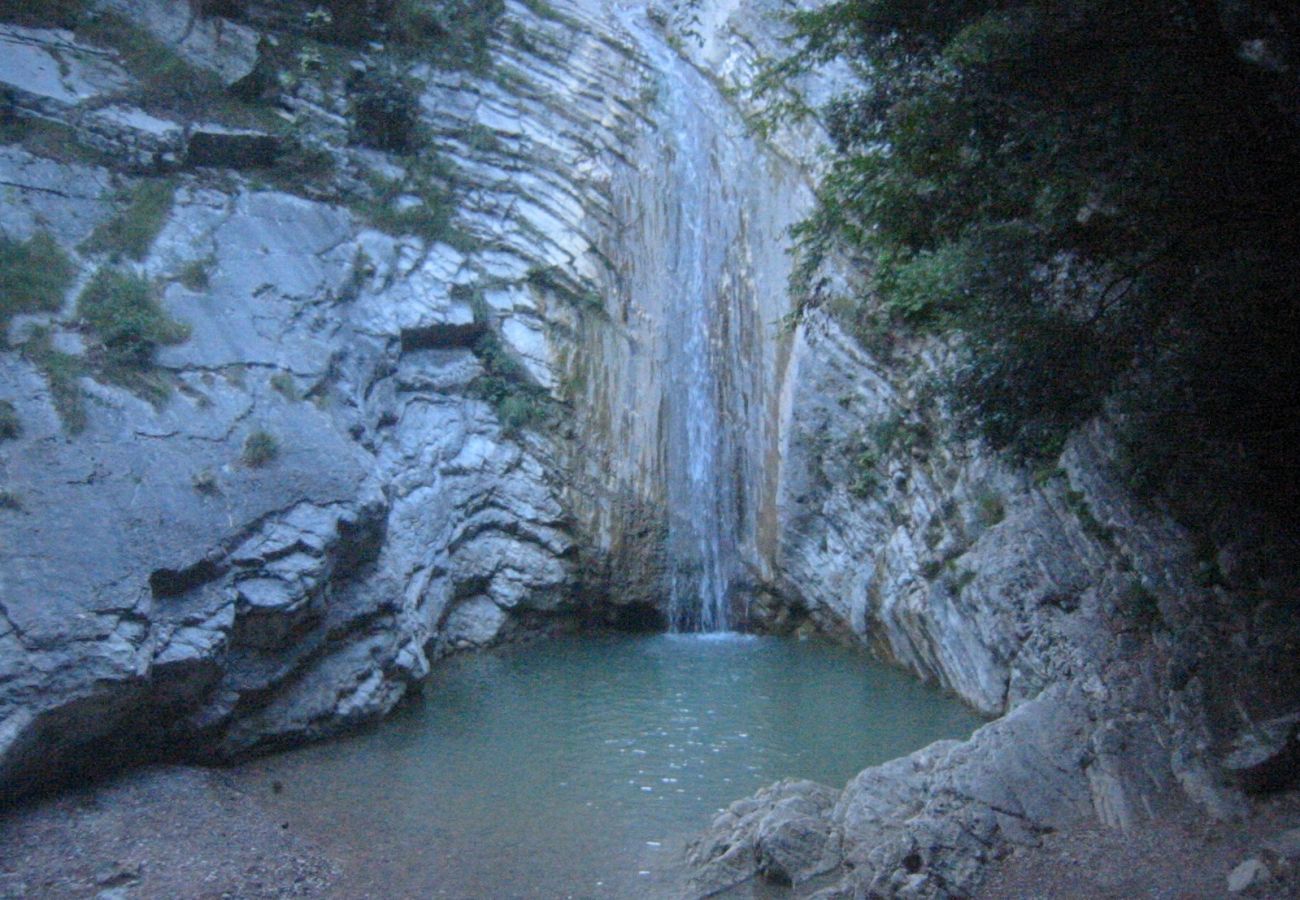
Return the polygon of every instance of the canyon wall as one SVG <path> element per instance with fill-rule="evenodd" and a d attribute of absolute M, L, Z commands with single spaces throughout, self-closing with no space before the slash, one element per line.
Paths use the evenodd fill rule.
<path fill-rule="evenodd" d="M 383 46 L 342 47 L 314 39 L 297 5 L 248 3 L 240 20 L 196 19 L 161 0 L 99 0 L 95 30 L 1 24 L 0 213 L 6 249 L 70 273 L 51 304 L 5 308 L 0 389 L 0 789 L 9 798 L 112 761 L 229 758 L 335 732 L 386 713 L 443 653 L 579 624 L 781 627 L 807 616 L 824 631 L 866 645 L 998 719 L 965 743 L 945 742 L 859 776 L 843 791 L 789 783 L 732 807 L 693 851 L 701 892 L 756 878 L 838 880 L 840 893 L 964 894 L 1005 847 L 1086 818 L 1125 828 L 1187 804 L 1229 818 L 1245 804 L 1220 764 L 1246 726 L 1290 713 L 1284 677 L 1295 643 L 1283 624 L 1295 587 L 1269 565 L 1248 520 L 1208 545 L 1127 487 L 1106 419 L 1075 433 L 1058 461 L 1037 471 L 1014 465 L 958 432 L 932 384 L 951 348 L 913 337 L 867 353 L 820 307 L 791 322 L 786 229 L 806 212 L 823 145 L 815 125 L 785 126 L 759 142 L 744 126 L 759 108 L 747 91 L 764 59 L 781 53 L 781 2 L 747 0 L 651 5 L 581 0 L 510 2 L 492 32 L 486 69 L 441 70 Z M 401 119 L 409 95 L 412 147 L 375 149 L 357 120 L 371 100 Z M 163 58 L 196 83 L 230 85 L 254 100 L 196 103 L 139 64 Z M 106 318 L 91 301 L 137 284 L 159 304 L 133 299 Z M 813 106 L 833 91 L 835 72 L 789 85 Z M 827 265 L 827 290 L 858 291 L 850 266 Z"/>

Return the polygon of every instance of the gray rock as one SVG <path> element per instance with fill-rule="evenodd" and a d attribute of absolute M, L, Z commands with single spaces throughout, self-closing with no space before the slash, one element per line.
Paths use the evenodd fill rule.
<path fill-rule="evenodd" d="M 99 8 L 113 11 L 146 30 L 156 39 L 171 48 L 188 64 L 215 73 L 227 87 L 248 76 L 257 62 L 259 36 L 250 28 L 220 17 L 198 15 L 195 5 L 170 2 L 166 0 L 95 0 Z"/>
<path fill-rule="evenodd" d="M 758 877 L 779 885 L 797 885 L 835 869 L 841 863 L 841 834 L 828 817 L 839 794 L 833 789 L 808 781 L 786 780 L 761 790 L 750 799 L 738 801 L 716 818 L 708 832 L 688 847 L 688 860 L 693 868 L 691 888 L 694 895 L 709 896 Z"/>
<path fill-rule="evenodd" d="M 1260 860 L 1256 858 L 1250 858 L 1237 865 L 1227 877 L 1227 887 L 1229 892 L 1235 894 L 1245 892 L 1253 888 L 1267 883 L 1271 878 L 1271 874 L 1267 866 Z"/>

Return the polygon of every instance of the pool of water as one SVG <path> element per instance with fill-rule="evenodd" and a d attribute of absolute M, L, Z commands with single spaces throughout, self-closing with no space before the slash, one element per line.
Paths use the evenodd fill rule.
<path fill-rule="evenodd" d="M 451 659 L 436 668 L 421 698 L 372 731 L 251 763 L 235 773 L 287 822 L 319 840 L 346 860 L 356 891 L 391 897 L 577 897 L 678 896 L 676 866 L 683 840 L 707 826 L 716 810 L 782 777 L 806 777 L 838 787 L 862 768 L 909 752 L 939 738 L 967 736 L 981 721 L 956 701 L 854 651 L 818 642 L 752 636 L 664 636 L 569 638 Z"/>

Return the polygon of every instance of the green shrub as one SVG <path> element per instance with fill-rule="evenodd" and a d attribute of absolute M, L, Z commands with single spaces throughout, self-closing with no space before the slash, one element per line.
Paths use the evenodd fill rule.
<path fill-rule="evenodd" d="M 210 285 L 210 268 L 215 263 L 211 257 L 199 260 L 193 260 L 184 264 L 176 274 L 175 279 L 189 290 L 197 292 L 205 291 Z"/>
<path fill-rule="evenodd" d="M 141 181 L 136 187 L 119 195 L 118 200 L 127 205 L 118 215 L 100 224 L 82 247 L 89 252 L 105 252 L 115 257 L 124 255 L 135 260 L 143 260 L 166 221 L 174 201 L 175 185 L 170 179 Z"/>
<path fill-rule="evenodd" d="M 166 178 L 139 182 L 132 190 L 122 191 L 117 197 L 118 202 L 127 204 L 119 214 L 97 226 L 82 248 L 89 252 L 105 252 L 113 256 L 128 256 L 132 259 L 144 260 L 171 211 L 175 196 L 175 183 Z"/>
<path fill-rule="evenodd" d="M 539 289 L 550 293 L 582 310 L 590 310 L 594 312 L 604 312 L 603 298 L 594 289 L 578 287 L 559 266 L 542 267 L 534 266 L 529 269 L 525 277 L 529 284 Z"/>
<path fill-rule="evenodd" d="M 3 109 L 3 92 L 0 92 L 0 144 L 11 145 L 20 145 L 32 155 L 68 164 L 76 164 L 110 166 L 113 162 L 106 153 L 85 143 L 85 133 L 61 123 L 49 121 L 29 116 L 5 116 Z"/>
<path fill-rule="evenodd" d="M 113 13 L 101 12 L 85 19 L 77 30 L 78 37 L 90 43 L 116 51 L 125 69 L 141 84 L 133 100 L 144 108 L 194 118 L 227 97 L 223 84 L 215 74 L 191 65 L 146 30 Z"/>
<path fill-rule="evenodd" d="M 500 153 L 503 149 L 501 141 L 497 134 L 490 128 L 476 122 L 459 131 L 458 138 L 472 150 L 484 153 Z"/>
<path fill-rule="evenodd" d="M 241 458 L 245 466 L 252 468 L 258 468 L 266 466 L 278 457 L 280 450 L 279 442 L 273 435 L 261 428 L 248 435 L 245 441 Z"/>
<path fill-rule="evenodd" d="M 939 324 L 946 312 L 959 306 L 966 280 L 965 269 L 968 264 L 964 246 L 950 243 L 937 249 L 914 252 L 887 251 L 881 254 L 876 273 L 876 283 L 886 301 L 885 307 L 893 315 L 914 325 Z"/>
<path fill-rule="evenodd" d="M 18 437 L 22 432 L 21 422 L 12 403 L 6 400 L 0 400 L 0 440 L 12 439 Z"/>
<path fill-rule="evenodd" d="M 83 393 L 77 381 L 87 372 L 82 358 L 55 349 L 49 329 L 39 328 L 34 330 L 31 336 L 23 346 L 23 356 L 44 374 L 50 389 L 54 406 L 66 431 L 75 434 L 85 429 L 86 420 Z"/>
<path fill-rule="evenodd" d="M 980 522 L 986 527 L 991 527 L 1001 522 L 1005 516 L 1005 508 L 1001 497 L 996 493 L 990 490 L 981 491 L 976 498 L 977 515 Z"/>
<path fill-rule="evenodd" d="M 140 276 L 112 268 L 103 268 L 97 272 L 78 299 L 77 313 L 102 344 L 105 363 L 112 367 L 149 368 L 158 346 L 181 343 L 190 337 L 189 326 L 171 319 L 157 302 L 152 284 Z"/>
<path fill-rule="evenodd" d="M 416 145 L 419 104 L 415 86 L 394 71 L 369 72 L 357 82 L 353 90 L 352 107 L 353 140 L 358 144 L 380 150 L 398 153 L 410 152 Z"/>
<path fill-rule="evenodd" d="M 497 415 L 507 431 L 512 432 L 539 424 L 546 419 L 548 411 L 543 403 L 539 402 L 537 396 L 531 393 L 507 393 L 496 406 Z"/>
<path fill-rule="evenodd" d="M 487 372 L 475 380 L 472 386 L 472 393 L 491 404 L 507 433 L 537 426 L 550 419 L 555 404 L 546 391 L 532 382 L 526 370 L 506 350 L 495 333 L 488 330 L 476 341 L 473 350 Z"/>
<path fill-rule="evenodd" d="M 397 42 L 419 52 L 439 67 L 483 72 L 491 65 L 488 42 L 505 7 L 503 0 L 396 0 L 388 25 L 390 35 Z"/>
<path fill-rule="evenodd" d="M 25 508 L 19 495 L 9 490 L 0 490 L 0 509 L 16 512 L 23 512 Z"/>
<path fill-rule="evenodd" d="M 420 204 L 399 209 L 390 202 L 376 203 L 368 208 L 366 217 L 372 226 L 392 236 L 415 235 L 431 243 L 455 243 L 455 230 L 451 221 L 451 208 L 446 198 L 430 195 L 423 198 Z"/>
<path fill-rule="evenodd" d="M 412 165 L 410 173 L 403 179 L 370 178 L 373 197 L 365 199 L 357 198 L 352 201 L 352 209 L 373 227 L 393 236 L 415 235 L 431 243 L 446 243 L 464 251 L 472 248 L 473 238 L 457 229 L 452 219 L 456 204 L 452 192 L 442 185 L 446 178 L 446 167 L 442 160 L 431 152 Z M 399 207 L 396 201 L 405 195 L 419 197 L 419 204 Z"/>
<path fill-rule="evenodd" d="M 40 232 L 23 243 L 0 235 L 0 346 L 5 346 L 5 333 L 12 317 L 18 314 L 58 310 L 75 274 L 75 267 L 67 255 L 47 233 Z"/>

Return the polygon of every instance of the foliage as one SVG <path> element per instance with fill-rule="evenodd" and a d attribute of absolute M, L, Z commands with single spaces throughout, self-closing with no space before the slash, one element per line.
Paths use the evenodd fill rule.
<path fill-rule="evenodd" d="M 244 443 L 241 458 L 244 465 L 251 468 L 260 468 L 269 464 L 278 457 L 280 450 L 279 442 L 272 434 L 263 429 L 257 429 L 248 435 Z"/>
<path fill-rule="evenodd" d="M 166 221 L 174 203 L 175 185 L 170 179 L 150 179 L 141 181 L 133 188 L 118 194 L 117 201 L 125 207 L 115 216 L 96 227 L 82 249 L 88 252 L 103 252 L 115 257 L 123 256 L 143 261 Z"/>
<path fill-rule="evenodd" d="M 22 431 L 21 423 L 15 407 L 10 401 L 0 399 L 0 441 L 17 438 Z"/>
<path fill-rule="evenodd" d="M 604 300 L 594 289 L 584 286 L 558 266 L 541 267 L 535 266 L 529 269 L 525 277 L 527 283 L 538 289 L 549 293 L 571 304 L 580 310 L 584 309 L 599 313 L 604 312 Z"/>
<path fill-rule="evenodd" d="M 170 396 L 170 384 L 152 367 L 158 346 L 181 343 L 189 338 L 189 326 L 171 319 L 158 303 L 153 286 L 148 280 L 128 272 L 106 267 L 97 272 L 78 299 L 77 311 L 80 318 L 99 341 L 91 354 L 99 378 L 124 386 L 158 405 Z"/>
<path fill-rule="evenodd" d="M 978 493 L 976 500 L 977 515 L 980 523 L 986 527 L 991 527 L 1001 522 L 1005 517 L 1005 506 L 1001 497 L 989 488 Z"/>
<path fill-rule="evenodd" d="M 488 41 L 505 7 L 503 0 L 396 0 L 389 21 L 389 34 L 400 44 L 415 50 L 435 65 L 445 68 L 463 68 L 478 72 L 484 72 L 491 64 Z"/>
<path fill-rule="evenodd" d="M 14 492 L 6 489 L 0 489 L 0 509 L 15 512 L 24 512 L 25 508 L 22 502 L 21 496 Z"/>
<path fill-rule="evenodd" d="M 0 346 L 6 346 L 5 333 L 12 317 L 18 314 L 58 310 L 75 274 L 75 267 L 67 255 L 47 233 L 39 232 L 27 241 L 19 241 L 0 235 Z"/>
<path fill-rule="evenodd" d="M 150 364 L 157 346 L 180 343 L 189 338 L 189 326 L 171 319 L 162 309 L 155 298 L 152 284 L 141 276 L 106 266 L 97 272 L 78 299 L 78 315 L 96 335 L 110 357 L 115 363 L 141 366 Z"/>
<path fill-rule="evenodd" d="M 145 108 L 194 118 L 224 95 L 224 88 L 219 78 L 213 73 L 194 67 L 146 30 L 113 13 L 102 11 L 84 18 L 77 29 L 77 36 L 86 42 L 116 51 L 125 68 L 141 85 L 135 101 Z"/>
<path fill-rule="evenodd" d="M 188 289 L 195 292 L 205 291 L 210 285 L 210 268 L 215 265 L 215 259 L 209 258 L 192 260 L 182 265 L 175 277 L 178 282 Z"/>
<path fill-rule="evenodd" d="M 84 133 L 65 124 L 37 118 L 30 115 L 19 115 L 5 108 L 5 97 L 0 90 L 0 144 L 19 144 L 33 155 L 65 163 L 79 163 L 89 165 L 105 165 L 113 162 L 104 151 L 86 144 Z"/>
<path fill-rule="evenodd" d="M 0 21 L 35 27 L 49 27 L 76 28 L 84 15 L 88 4 L 86 0 L 43 0 L 36 2 L 29 0 L 0 0 Z"/>
<path fill-rule="evenodd" d="M 1152 448 L 1163 487 L 1232 466 L 1293 498 L 1300 493 L 1300 471 L 1287 461 L 1300 425 L 1293 389 L 1300 372 L 1296 286 L 1300 281 L 1300 129 L 1274 98 L 1287 90 L 1285 76 L 1244 60 L 1213 3 L 1178 0 L 1136 4 L 1120 0 L 944 0 L 837 0 L 793 15 L 797 50 L 758 82 L 780 114 L 784 87 L 800 72 L 833 60 L 849 63 L 861 80 L 821 111 L 838 153 L 820 185 L 817 211 L 796 229 L 801 256 L 795 283 L 805 305 L 823 302 L 818 267 L 832 250 L 856 255 L 870 271 L 870 294 L 853 305 L 879 328 L 937 328 L 959 332 L 962 358 L 948 384 L 956 410 L 996 445 L 1033 458 L 1058 452 L 1063 434 L 1113 401 L 1130 427 L 1134 448 Z M 1299 30 L 1292 17 L 1278 27 Z"/>
<path fill-rule="evenodd" d="M 86 417 L 83 394 L 78 382 L 87 371 L 81 358 L 58 350 L 54 347 L 52 337 L 47 328 L 36 328 L 22 347 L 23 356 L 43 373 L 50 389 L 53 403 L 65 429 L 72 434 L 80 433 L 86 425 Z"/>
<path fill-rule="evenodd" d="M 204 495 L 211 496 L 221 493 L 217 475 L 208 467 L 191 474 L 191 484 L 195 491 Z"/>
<path fill-rule="evenodd" d="M 547 392 L 533 382 L 524 367 L 510 355 L 494 332 L 489 329 L 484 332 L 474 344 L 473 350 L 485 369 L 485 374 L 476 379 L 473 385 L 474 394 L 492 405 L 507 433 L 538 426 L 550 419 L 553 411 L 553 402 Z"/>
<path fill-rule="evenodd" d="M 352 208 L 375 228 L 395 236 L 414 234 L 431 243 L 442 242 L 466 251 L 473 247 L 473 237 L 457 229 L 452 219 L 455 208 L 455 198 L 447 183 L 450 178 L 450 169 L 437 154 L 431 151 L 410 162 L 406 176 L 398 179 L 371 177 L 369 184 L 372 194 L 370 198 L 353 197 Z"/>
<path fill-rule="evenodd" d="M 353 86 L 352 110 L 353 140 L 361 145 L 388 152 L 405 153 L 415 150 L 419 112 L 418 98 L 414 85 L 395 71 L 382 70 L 366 73 Z"/>

